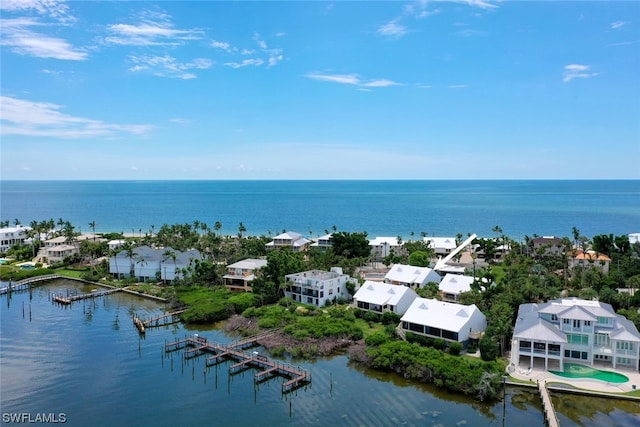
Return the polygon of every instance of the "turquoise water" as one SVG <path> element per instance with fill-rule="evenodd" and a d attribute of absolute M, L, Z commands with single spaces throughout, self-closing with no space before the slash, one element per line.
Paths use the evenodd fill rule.
<path fill-rule="evenodd" d="M 596 369 L 581 364 L 565 363 L 564 366 L 564 371 L 548 371 L 554 374 L 562 377 L 573 378 L 585 378 L 594 379 L 607 382 L 616 383 L 624 383 L 629 381 L 629 378 L 622 374 L 614 372 Z"/>
<path fill-rule="evenodd" d="M 570 236 L 574 225 L 587 237 L 603 233 L 625 234 L 640 231 L 640 181 L 625 181 L 0 181 L 0 202 L 2 219 L 12 221 L 16 218 L 27 224 L 32 220 L 59 219 L 69 220 L 79 229 L 88 233 L 90 222 L 96 221 L 98 231 L 147 232 L 154 224 L 156 231 L 162 224 L 189 223 L 199 219 L 212 227 L 216 221 L 221 221 L 225 234 L 237 234 L 239 222 L 243 222 L 249 234 L 278 234 L 284 229 L 305 234 L 322 234 L 334 226 L 343 231 L 368 231 L 370 236 L 420 236 L 421 232 L 439 236 L 473 233 L 483 236 L 495 236 L 491 229 L 498 224 L 508 236 L 518 240 L 532 234 Z"/>

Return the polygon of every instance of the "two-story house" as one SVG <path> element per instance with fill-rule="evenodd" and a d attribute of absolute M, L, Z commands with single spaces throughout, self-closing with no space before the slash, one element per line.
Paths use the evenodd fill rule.
<path fill-rule="evenodd" d="M 429 282 L 440 283 L 442 277 L 431 268 L 424 267 L 420 267 L 402 264 L 395 264 L 386 274 L 384 280 L 387 283 L 405 286 L 416 289 L 417 288 L 421 288 Z"/>
<path fill-rule="evenodd" d="M 245 291 L 252 292 L 252 287 L 251 282 L 254 280 L 257 270 L 267 265 L 267 259 L 253 259 L 251 258 L 242 260 L 227 266 L 227 272 L 223 277 L 224 285 L 229 289 L 233 291 Z"/>
<path fill-rule="evenodd" d="M 599 270 L 604 274 L 608 274 L 611 260 L 607 255 L 593 251 L 588 251 L 576 250 L 568 253 L 569 261 L 569 268 L 572 269 L 579 266 L 586 269 L 595 268 Z"/>
<path fill-rule="evenodd" d="M 353 280 L 349 275 L 343 274 L 342 269 L 338 267 L 334 267 L 329 271 L 313 270 L 287 275 L 285 277 L 286 287 L 284 291 L 285 296 L 297 302 L 322 307 L 328 302 L 338 298 L 349 299 L 349 295 L 346 284 Z"/>
<path fill-rule="evenodd" d="M 522 304 L 519 309 L 514 331 L 512 345 L 512 362 L 524 366 L 534 366 L 535 362 L 543 364 L 545 369 L 553 369 L 564 370 L 564 362 L 582 362 L 592 365 L 596 362 L 610 363 L 613 368 L 620 366 L 627 366 L 636 370 L 640 370 L 640 334 L 634 324 L 622 316 L 616 314 L 611 305 L 605 303 L 575 298 L 567 298 L 550 301 L 542 304 Z"/>
<path fill-rule="evenodd" d="M 0 229 L 0 253 L 6 253 L 12 246 L 17 245 L 24 245 L 27 238 L 27 233 L 30 228 L 19 225 L 13 227 L 6 227 Z"/>
<path fill-rule="evenodd" d="M 266 244 L 267 251 L 268 250 L 279 248 L 283 248 L 287 247 L 291 249 L 296 252 L 300 252 L 305 250 L 310 246 L 311 241 L 305 238 L 301 234 L 294 232 L 285 232 L 274 237 L 272 241 Z"/>
<path fill-rule="evenodd" d="M 402 316 L 407 311 L 411 304 L 417 297 L 416 292 L 409 287 L 371 281 L 365 281 L 355 294 L 353 298 L 356 307 L 365 311 L 371 311 L 380 314 L 387 312 L 392 312 Z"/>

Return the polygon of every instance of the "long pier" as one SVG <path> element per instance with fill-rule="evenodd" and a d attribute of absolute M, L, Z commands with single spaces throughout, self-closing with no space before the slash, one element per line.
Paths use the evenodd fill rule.
<path fill-rule="evenodd" d="M 275 362 L 265 356 L 254 353 L 247 353 L 241 349 L 256 345 L 259 339 L 275 333 L 275 331 L 269 331 L 259 335 L 238 341 L 229 345 L 224 345 L 213 342 L 209 342 L 206 338 L 195 335 L 173 342 L 165 344 L 165 352 L 171 352 L 181 349 L 185 349 L 183 358 L 187 359 L 210 353 L 206 358 L 205 367 L 212 366 L 227 360 L 233 360 L 237 362 L 229 367 L 229 373 L 232 375 L 250 368 L 262 370 L 254 375 L 254 383 L 259 383 L 267 380 L 278 374 L 288 379 L 282 385 L 282 393 L 288 393 L 300 387 L 311 383 L 311 372 L 307 370 L 284 363 Z"/>
<path fill-rule="evenodd" d="M 134 315 L 133 319 L 133 323 L 141 334 L 144 334 L 147 328 L 153 327 L 157 327 L 175 323 L 179 320 L 178 316 L 186 311 L 186 309 L 183 309 L 157 316 L 147 320 L 144 320 L 135 315 Z"/>
<path fill-rule="evenodd" d="M 55 302 L 66 305 L 69 305 L 75 301 L 81 300 L 101 297 L 109 294 L 121 291 L 121 288 L 117 288 L 99 292 L 92 292 L 78 295 L 66 296 L 55 294 L 52 295 L 52 301 Z"/>
<path fill-rule="evenodd" d="M 5 287 L 0 288 L 0 295 L 6 294 L 10 292 L 26 290 L 34 283 L 64 278 L 62 276 L 55 274 L 46 275 L 36 276 L 24 279 L 11 284 Z"/>
<path fill-rule="evenodd" d="M 546 426 L 553 427 L 559 427 L 559 422 L 555 410 L 551 401 L 550 395 L 546 385 L 546 380 L 538 380 L 538 388 L 541 399 L 544 412 Z"/>

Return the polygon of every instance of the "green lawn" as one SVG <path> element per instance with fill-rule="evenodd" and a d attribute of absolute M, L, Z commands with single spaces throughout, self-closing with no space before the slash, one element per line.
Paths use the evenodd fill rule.
<path fill-rule="evenodd" d="M 65 269 L 57 269 L 59 270 L 55 270 L 55 273 L 65 277 L 77 278 L 79 279 L 85 272 L 86 271 L 81 271 Z"/>
<path fill-rule="evenodd" d="M 363 319 L 356 319 L 355 323 L 357 327 L 361 329 L 363 333 L 365 340 L 369 336 L 378 331 L 384 331 L 385 326 L 378 322 L 372 322 L 370 327 L 370 323 Z"/>

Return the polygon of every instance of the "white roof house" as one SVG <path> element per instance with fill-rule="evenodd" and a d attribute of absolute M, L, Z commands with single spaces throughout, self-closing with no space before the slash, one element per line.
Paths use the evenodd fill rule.
<path fill-rule="evenodd" d="M 378 259 L 382 259 L 391 254 L 393 250 L 403 247 L 398 241 L 398 237 L 377 237 L 369 240 L 369 244 L 373 257 Z"/>
<path fill-rule="evenodd" d="M 405 313 L 417 295 L 413 289 L 407 287 L 378 282 L 369 281 L 365 281 L 353 297 L 356 306 L 361 309 L 382 313 L 389 311 L 401 315 Z"/>
<path fill-rule="evenodd" d="M 440 283 L 441 279 L 440 275 L 430 268 L 413 266 L 401 264 L 394 264 L 386 275 L 384 281 L 390 284 L 407 286 L 413 288 L 421 288 L 427 283 L 431 282 Z"/>
<path fill-rule="evenodd" d="M 267 259 L 258 259 L 248 258 L 234 263 L 227 266 L 227 272 L 223 277 L 224 285 L 231 290 L 237 290 L 252 291 L 251 283 L 255 278 L 255 271 L 267 265 Z"/>
<path fill-rule="evenodd" d="M 434 338 L 441 338 L 447 341 L 464 343 L 473 338 L 479 338 L 480 334 L 486 329 L 486 316 L 474 305 L 464 305 L 436 300 L 437 299 L 416 298 L 401 319 L 402 327 L 405 331 L 414 333 Z"/>
<path fill-rule="evenodd" d="M 332 233 L 330 233 L 325 235 L 318 237 L 316 241 L 309 246 L 322 249 L 328 249 L 332 247 L 333 245 L 331 241 Z"/>
<path fill-rule="evenodd" d="M 640 243 L 640 233 L 631 233 L 628 235 L 629 239 L 629 243 L 632 245 L 636 243 Z"/>
<path fill-rule="evenodd" d="M 144 245 L 132 249 L 131 258 L 127 250 L 123 250 L 119 252 L 114 256 L 110 257 L 109 273 L 118 276 L 130 277 L 132 271 L 139 280 L 154 279 L 159 275 L 160 280 L 165 281 L 172 281 L 183 276 L 182 270 L 190 265 L 193 260 L 202 260 L 203 258 L 200 252 L 194 249 L 181 252 L 168 247 L 157 249 Z"/>
<path fill-rule="evenodd" d="M 444 255 L 448 254 L 454 250 L 457 246 L 456 241 L 454 237 L 424 237 L 423 240 L 424 242 L 429 243 L 430 248 L 433 248 L 436 255 Z"/>
<path fill-rule="evenodd" d="M 471 285 L 474 281 L 474 277 L 470 276 L 447 273 L 439 284 L 439 289 L 440 293 L 445 300 L 453 302 L 457 301 L 460 294 L 471 290 Z"/>
<path fill-rule="evenodd" d="M 595 361 L 609 363 L 615 368 L 621 365 L 633 367 L 637 371 L 640 367 L 640 334 L 634 324 L 622 316 L 616 314 L 611 305 L 597 301 L 574 298 L 564 298 L 541 304 L 528 303 L 520 305 L 514 330 L 511 353 L 513 364 L 532 366 L 537 362 L 543 363 L 546 370 L 552 364 L 562 370 L 564 361 L 576 361 L 593 365 Z"/>
<path fill-rule="evenodd" d="M 349 295 L 346 284 L 352 280 L 350 276 L 344 273 L 340 267 L 333 267 L 330 271 L 312 270 L 291 274 L 285 276 L 286 286 L 284 293 L 285 297 L 290 298 L 294 301 L 319 307 L 325 306 L 328 301 L 332 301 L 338 298 L 347 299 Z"/>
<path fill-rule="evenodd" d="M 0 253 L 4 253 L 10 248 L 15 245 L 23 245 L 27 237 L 27 232 L 32 228 L 18 225 L 14 227 L 10 227 L 0 228 Z"/>
<path fill-rule="evenodd" d="M 279 235 L 275 236 L 273 240 L 265 245 L 268 250 L 280 247 L 289 247 L 295 251 L 303 251 L 310 245 L 311 241 L 301 236 L 301 234 L 294 232 L 286 232 Z"/>

